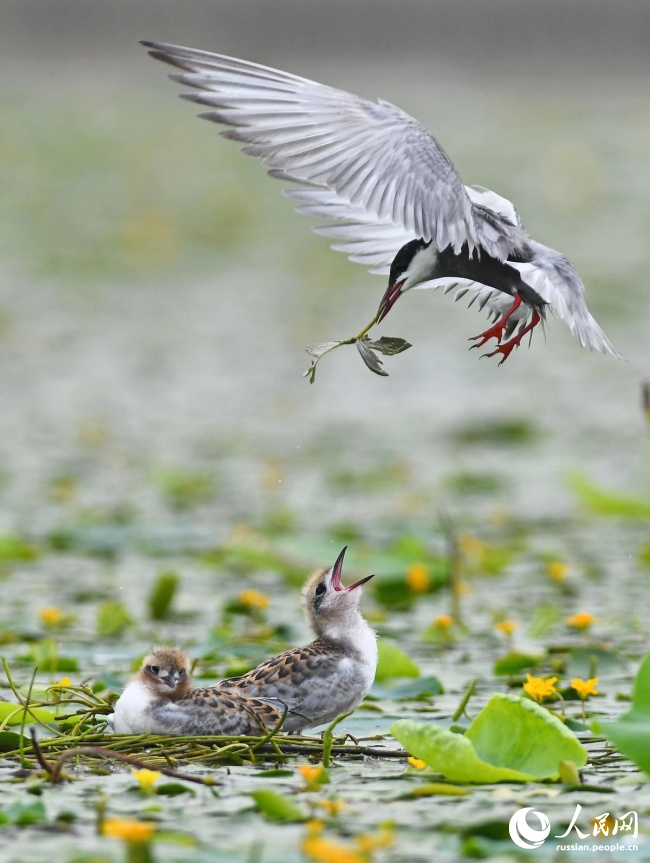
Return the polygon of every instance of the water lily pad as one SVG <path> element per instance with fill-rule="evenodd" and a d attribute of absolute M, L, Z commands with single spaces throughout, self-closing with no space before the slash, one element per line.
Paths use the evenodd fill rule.
<path fill-rule="evenodd" d="M 15 801 L 3 810 L 4 823 L 8 823 L 23 827 L 44 823 L 46 820 L 46 814 L 44 802 L 40 799 L 33 802 L 27 803 Z"/>
<path fill-rule="evenodd" d="M 507 781 L 529 781 L 558 778 L 560 761 L 571 760 L 581 767 L 586 763 L 587 752 L 572 733 L 550 712 L 531 701 L 510 695 L 495 694 L 469 727 L 465 735 L 456 734 L 433 724 L 417 723 L 411 720 L 400 720 L 392 725 L 391 733 L 414 756 L 421 759 L 451 780 L 460 782 L 489 783 Z"/>
<path fill-rule="evenodd" d="M 0 724 L 10 726 L 21 725 L 24 717 L 24 710 L 22 706 L 18 704 L 9 702 L 0 702 Z M 35 718 L 39 721 L 49 723 L 54 722 L 56 717 L 56 712 L 52 709 L 36 707 L 31 707 L 30 711 L 25 720 L 29 723 Z"/>
<path fill-rule="evenodd" d="M 259 789 L 251 792 L 251 796 L 255 801 L 258 811 L 268 820 L 281 823 L 301 822 L 305 820 L 305 816 L 300 808 L 292 801 L 290 797 L 268 789 Z"/>
<path fill-rule="evenodd" d="M 25 742 L 27 738 L 14 732 L 1 731 L 0 734 L 0 752 L 4 752 L 13 751 L 19 749 L 21 742 Z"/>
<path fill-rule="evenodd" d="M 650 498 L 611 492 L 601 488 L 593 483 L 582 474 L 573 472 L 569 477 L 569 486 L 585 508 L 592 512 L 603 515 L 644 521 L 650 517 Z"/>
<path fill-rule="evenodd" d="M 170 782 L 168 783 L 162 783 L 155 788 L 155 793 L 159 795 L 171 797 L 187 794 L 194 796 L 196 791 L 181 783 L 175 782 Z"/>
<path fill-rule="evenodd" d="M 405 653 L 395 645 L 382 639 L 378 643 L 378 648 L 379 658 L 375 678 L 376 681 L 381 682 L 393 678 L 405 677 L 416 678 L 420 676 L 420 671 L 416 663 Z"/>
<path fill-rule="evenodd" d="M 149 614 L 152 620 L 164 620 L 170 617 L 173 601 L 178 589 L 179 581 L 179 577 L 177 573 L 173 571 L 164 571 L 159 573 L 150 592 L 148 599 L 149 610 Z"/>
<path fill-rule="evenodd" d="M 124 604 L 117 601 L 107 601 L 100 605 L 97 612 L 97 630 L 98 636 L 108 638 L 116 637 L 122 634 L 125 629 L 132 623 L 131 617 Z"/>
<path fill-rule="evenodd" d="M 650 775 L 650 652 L 645 657 L 640 667 L 634 682 L 632 700 L 633 706 L 631 710 L 616 721 L 611 723 L 593 722 L 594 731 L 606 735 L 623 754 L 634 762 L 637 766 Z"/>
<path fill-rule="evenodd" d="M 470 791 L 460 788 L 456 785 L 448 784 L 447 783 L 428 783 L 418 786 L 410 791 L 398 799 L 406 799 L 427 797 L 434 796 L 465 796 L 471 793 Z"/>
<path fill-rule="evenodd" d="M 395 685 L 387 686 L 376 684 L 372 687 L 370 695 L 374 698 L 397 700 L 426 700 L 432 697 L 443 693 L 444 689 L 439 679 L 434 676 L 429 676 L 425 677 L 419 677 L 408 682 Z"/>
<path fill-rule="evenodd" d="M 527 668 L 533 668 L 539 665 L 543 661 L 543 657 L 539 655 L 532 655 L 516 651 L 512 651 L 505 656 L 495 661 L 494 670 L 495 675 L 510 675 Z"/>

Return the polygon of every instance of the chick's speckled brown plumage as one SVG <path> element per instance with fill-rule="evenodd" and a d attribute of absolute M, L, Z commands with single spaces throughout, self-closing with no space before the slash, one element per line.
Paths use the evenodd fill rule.
<path fill-rule="evenodd" d="M 187 654 L 178 647 L 158 646 L 145 658 L 139 671 L 131 678 L 116 705 L 114 714 L 108 719 L 115 733 L 124 734 L 154 733 L 175 736 L 214 735 L 260 735 L 277 726 L 283 713 L 278 707 L 236 691 L 223 691 L 218 688 L 192 688 L 190 681 L 190 663 Z"/>
<path fill-rule="evenodd" d="M 258 698 L 248 697 L 242 693 L 221 690 L 215 687 L 192 689 L 178 701 L 158 704 L 152 712 L 153 719 L 168 729 L 167 733 L 177 736 L 210 735 L 238 735 L 257 736 L 265 734 L 279 724 L 282 713 L 277 707 Z"/>
<path fill-rule="evenodd" d="M 361 587 L 372 575 L 347 588 L 343 587 L 340 578 L 345 548 L 331 569 L 317 571 L 307 582 L 302 593 L 306 614 L 318 638 L 305 646 L 291 649 L 262 663 L 246 674 L 223 681 L 219 687 L 257 697 L 285 706 L 289 710 L 281 730 L 293 732 L 329 722 L 341 714 L 353 710 L 364 698 L 373 683 L 377 662 L 376 636 L 362 616 L 359 609 Z"/>

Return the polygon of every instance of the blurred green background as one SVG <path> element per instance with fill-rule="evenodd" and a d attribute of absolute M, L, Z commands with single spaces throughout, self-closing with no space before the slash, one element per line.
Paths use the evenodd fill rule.
<path fill-rule="evenodd" d="M 640 382 L 648 372 L 648 149 L 650 136 L 648 71 L 639 36 L 650 15 L 646 4 L 629 2 L 620 11 L 605 3 L 491 3 L 329 3 L 81 2 L 23 3 L 3 4 L 0 163 L 0 382 L 3 404 L 0 438 L 4 527 L 39 527 L 58 521 L 60 503 L 42 500 L 47 481 L 84 469 L 75 505 L 128 503 L 161 519 L 147 477 L 179 467 L 220 473 L 221 495 L 197 517 L 218 530 L 224 519 L 248 518 L 270 496 L 314 529 L 346 514 L 331 478 L 342 471 L 382 471 L 392 460 L 401 463 L 401 481 L 364 499 L 369 515 L 399 507 L 405 489 L 429 493 L 454 472 L 492 471 L 508 487 L 504 502 L 539 514 L 565 505 L 564 472 L 573 466 L 612 486 L 648 488 L 647 431 L 639 404 Z M 436 294 L 415 292 L 399 304 L 379 332 L 408 338 L 415 348 L 387 363 L 390 379 L 372 377 L 351 349 L 327 357 L 312 388 L 301 377 L 307 343 L 349 336 L 371 317 L 385 284 L 327 248 L 258 167 L 176 99 L 177 88 L 137 44 L 138 38 L 158 38 L 246 56 L 372 96 L 381 95 L 416 115 L 438 136 L 468 183 L 486 184 L 513 200 L 534 237 L 567 253 L 584 277 L 591 310 L 626 358 L 624 363 L 582 351 L 561 322 L 551 321 L 546 345 L 540 335 L 501 368 L 467 350 L 467 338 L 484 328 L 484 318 Z M 521 419 L 539 431 L 534 449 L 459 449 L 454 430 L 504 418 Z"/>

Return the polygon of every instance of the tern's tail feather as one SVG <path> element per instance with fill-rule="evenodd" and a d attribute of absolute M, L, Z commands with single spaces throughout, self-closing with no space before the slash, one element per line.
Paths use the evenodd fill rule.
<path fill-rule="evenodd" d="M 621 354 L 615 347 L 596 321 L 590 313 L 585 308 L 585 314 L 577 316 L 567 320 L 570 330 L 578 339 L 583 347 L 603 353 L 609 353 L 618 358 L 622 358 Z"/>

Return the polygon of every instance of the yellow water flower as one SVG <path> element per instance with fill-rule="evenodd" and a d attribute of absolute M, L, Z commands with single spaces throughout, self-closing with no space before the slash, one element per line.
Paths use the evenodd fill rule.
<path fill-rule="evenodd" d="M 69 676 L 65 676 L 55 684 L 53 685 L 60 686 L 70 686 L 71 684 L 71 679 Z"/>
<path fill-rule="evenodd" d="M 270 598 L 265 594 L 253 589 L 248 589 L 239 594 L 239 602 L 246 607 L 262 611 L 268 608 L 270 604 Z"/>
<path fill-rule="evenodd" d="M 423 769 L 427 767 L 426 762 L 420 759 L 410 756 L 409 755 L 408 760 L 409 765 L 417 769 Z"/>
<path fill-rule="evenodd" d="M 600 678 L 591 678 L 585 681 L 581 679 L 576 678 L 571 680 L 570 686 L 578 693 L 581 700 L 584 700 L 590 696 L 599 694 L 596 688 Z"/>
<path fill-rule="evenodd" d="M 39 616 L 42 623 L 47 627 L 56 627 L 61 625 L 66 619 L 65 613 L 59 607 L 46 607 L 39 610 Z"/>
<path fill-rule="evenodd" d="M 345 809 L 345 804 L 343 800 L 338 799 L 336 800 L 324 800 L 319 803 L 320 807 L 328 814 L 334 816 L 338 815 Z"/>
<path fill-rule="evenodd" d="M 154 784 L 160 777 L 162 775 L 160 771 L 152 770 L 145 768 L 140 769 L 132 769 L 131 773 L 138 782 L 140 787 L 143 791 L 150 792 Z"/>
<path fill-rule="evenodd" d="M 327 771 L 322 764 L 316 765 L 307 765 L 298 766 L 298 771 L 304 780 L 309 791 L 316 791 L 320 789 L 321 785 L 328 781 Z"/>
<path fill-rule="evenodd" d="M 153 837 L 155 830 L 153 822 L 146 822 L 133 819 L 125 819 L 111 818 L 103 820 L 102 829 L 102 834 L 107 837 L 122 840 L 129 843 L 138 844 L 143 844 L 149 841 Z"/>
<path fill-rule="evenodd" d="M 406 583 L 409 590 L 414 593 L 424 593 L 430 588 L 430 577 L 426 565 L 419 563 L 413 563 L 408 566 L 406 572 Z"/>
<path fill-rule="evenodd" d="M 527 680 L 523 685 L 525 692 L 532 698 L 540 704 L 544 698 L 557 694 L 555 685 L 558 679 L 557 677 L 553 677 L 546 679 L 531 676 L 530 674 L 527 674 Z"/>
<path fill-rule="evenodd" d="M 498 622 L 494 624 L 494 629 L 509 638 L 511 637 L 516 629 L 520 625 L 516 622 L 511 620 L 503 620 Z"/>
<path fill-rule="evenodd" d="M 469 557 L 479 560 L 483 557 L 488 547 L 486 543 L 475 535 L 467 533 L 460 533 L 457 538 L 457 543 L 460 549 Z"/>
<path fill-rule="evenodd" d="M 384 829 L 375 834 L 363 834 L 355 837 L 355 843 L 360 850 L 364 855 L 369 856 L 378 849 L 389 847 L 393 844 L 395 840 L 394 833 L 390 830 Z"/>
<path fill-rule="evenodd" d="M 301 851 L 307 858 L 315 863 L 367 863 L 367 856 L 359 853 L 353 849 L 340 843 L 325 839 L 318 835 L 309 834 L 301 841 Z"/>
<path fill-rule="evenodd" d="M 547 561 L 546 568 L 546 572 L 549 578 L 556 583 L 560 583 L 566 580 L 569 570 L 568 564 L 558 560 Z"/>
<path fill-rule="evenodd" d="M 442 614 L 434 619 L 434 626 L 442 630 L 447 630 L 451 628 L 454 624 L 454 620 L 452 616 L 447 614 Z"/>
<path fill-rule="evenodd" d="M 593 615 L 587 612 L 580 612 L 566 618 L 566 622 L 569 626 L 580 631 L 585 631 L 591 627 L 595 619 Z"/>

